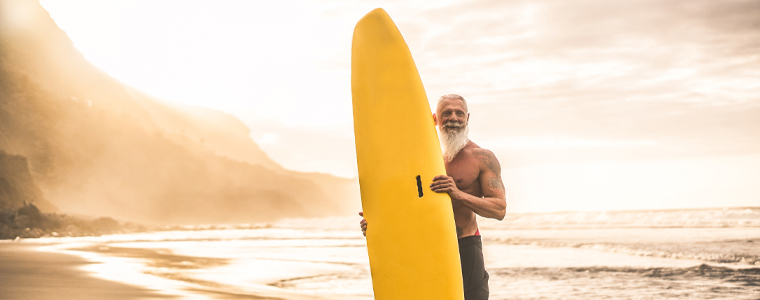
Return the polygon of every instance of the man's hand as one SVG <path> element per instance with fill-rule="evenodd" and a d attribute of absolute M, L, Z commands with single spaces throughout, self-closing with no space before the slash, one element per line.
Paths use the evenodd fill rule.
<path fill-rule="evenodd" d="M 458 189 L 455 182 L 453 178 L 445 175 L 440 175 L 433 178 L 433 182 L 430 186 L 431 190 L 437 193 L 446 193 L 454 200 L 459 200 L 461 195 L 462 191 Z"/>
<path fill-rule="evenodd" d="M 360 226 L 363 234 L 366 238 L 367 223 L 366 219 L 362 218 L 361 222 L 360 220 Z M 359 215 L 363 217 L 363 212 L 359 212 Z"/>

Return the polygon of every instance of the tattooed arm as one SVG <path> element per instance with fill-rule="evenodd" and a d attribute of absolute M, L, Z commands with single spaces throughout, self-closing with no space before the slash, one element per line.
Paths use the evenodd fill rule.
<path fill-rule="evenodd" d="M 469 199 L 462 202 L 477 214 L 484 217 L 502 220 L 506 212 L 506 202 L 505 189 L 500 175 L 501 171 L 500 163 L 492 152 L 486 149 L 478 148 L 480 149 L 474 149 L 474 153 L 481 163 L 480 167 L 481 172 L 479 177 L 483 198 L 472 197 L 475 199 Z"/>
<path fill-rule="evenodd" d="M 453 178 L 445 175 L 436 176 L 433 183 L 431 185 L 431 189 L 435 192 L 447 192 L 452 199 L 462 203 L 475 213 L 483 217 L 501 220 L 504 218 L 506 211 L 506 202 L 505 189 L 500 176 L 501 168 L 499 163 L 494 154 L 488 150 L 479 148 L 473 150 L 475 156 L 479 162 L 479 175 L 478 179 L 483 197 L 477 197 L 462 191 L 457 188 Z"/>

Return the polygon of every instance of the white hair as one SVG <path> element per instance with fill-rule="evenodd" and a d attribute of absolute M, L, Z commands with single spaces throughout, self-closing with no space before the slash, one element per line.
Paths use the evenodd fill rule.
<path fill-rule="evenodd" d="M 443 129 L 438 132 L 441 145 L 442 154 L 445 161 L 448 162 L 452 161 L 461 150 L 467 145 L 469 141 L 468 134 L 469 128 L 467 123 L 462 125 L 463 127 L 453 130 L 449 132 Z"/>
<path fill-rule="evenodd" d="M 461 95 L 455 94 L 448 94 L 440 97 L 437 103 L 436 110 L 437 111 L 439 110 L 443 101 L 449 99 L 461 100 L 462 101 L 464 105 L 465 111 L 469 111 L 468 109 L 467 102 Z"/>
<path fill-rule="evenodd" d="M 441 143 L 442 153 L 445 161 L 449 162 L 469 143 L 468 133 L 469 129 L 467 120 L 465 119 L 464 123 L 460 124 L 454 124 L 453 120 L 446 124 L 442 124 L 441 127 L 447 127 L 451 129 L 439 128 L 439 138 Z M 448 94 L 440 97 L 438 101 L 436 111 L 440 110 L 443 101 L 449 99 L 461 100 L 463 102 L 465 111 L 468 111 L 467 102 L 463 97 L 457 94 Z"/>

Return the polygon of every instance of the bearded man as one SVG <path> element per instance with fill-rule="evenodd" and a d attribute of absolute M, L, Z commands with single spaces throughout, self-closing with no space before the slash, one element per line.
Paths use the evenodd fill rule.
<path fill-rule="evenodd" d="M 476 214 L 486 218 L 502 220 L 506 212 L 506 200 L 504 186 L 500 176 L 501 166 L 492 152 L 477 145 L 468 139 L 468 126 L 469 114 L 466 100 L 460 95 L 450 94 L 442 96 L 439 100 L 433 117 L 438 129 L 447 174 L 434 177 L 433 182 L 430 187 L 434 192 L 447 193 L 451 199 L 458 239 L 465 297 L 466 300 L 475 300 L 488 299 L 489 294 L 488 283 L 489 274 L 485 271 L 482 251 L 482 243 L 476 219 Z M 367 223 L 363 218 L 360 223 L 363 233 L 366 237 Z"/>

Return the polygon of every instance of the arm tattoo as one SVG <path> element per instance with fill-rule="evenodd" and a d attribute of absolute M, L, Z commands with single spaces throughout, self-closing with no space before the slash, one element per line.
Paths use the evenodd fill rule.
<path fill-rule="evenodd" d="M 505 189 L 501 181 L 498 177 L 491 177 L 489 181 L 490 186 L 491 188 L 500 190 L 504 191 Z"/>
<path fill-rule="evenodd" d="M 458 238 L 462 236 L 463 234 L 463 229 L 461 227 L 457 226 L 456 228 L 457 234 L 457 236 Z"/>
<path fill-rule="evenodd" d="M 501 169 L 500 165 L 494 154 L 490 151 L 485 149 L 476 149 L 479 151 L 474 152 L 478 158 L 487 168 L 493 172 L 498 176 L 500 175 Z"/>
<path fill-rule="evenodd" d="M 491 171 L 496 175 L 488 178 L 488 183 L 490 188 L 496 190 L 505 191 L 505 188 L 500 178 L 501 167 L 497 159 L 494 154 L 490 151 L 485 149 L 477 149 L 478 151 L 474 152 L 483 165 L 487 167 Z"/>

